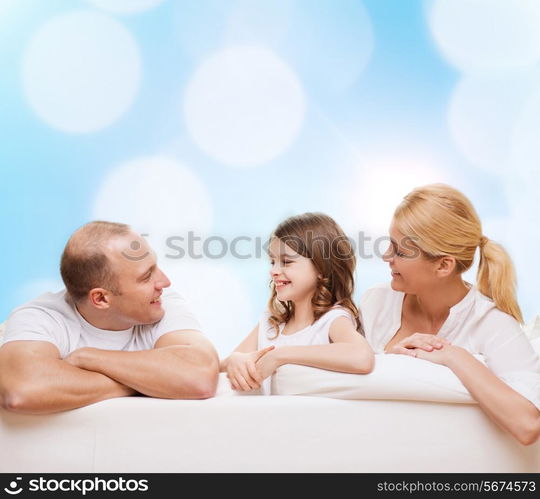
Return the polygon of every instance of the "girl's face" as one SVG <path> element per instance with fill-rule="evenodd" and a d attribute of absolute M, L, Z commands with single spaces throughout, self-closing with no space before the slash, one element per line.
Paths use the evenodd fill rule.
<path fill-rule="evenodd" d="M 392 277 L 391 286 L 394 290 L 412 294 L 423 294 L 437 284 L 437 269 L 439 265 L 439 260 L 432 261 L 427 259 L 413 243 L 413 241 L 405 236 L 392 225 L 389 232 L 391 241 L 388 248 L 383 256 L 383 260 L 389 264 Z"/>
<path fill-rule="evenodd" d="M 316 289 L 318 273 L 311 260 L 298 254 L 278 238 L 274 238 L 269 245 L 269 253 L 271 265 L 270 276 L 274 284 L 277 294 L 277 298 L 281 301 L 287 301 L 298 302 L 305 299 L 311 299 Z"/>

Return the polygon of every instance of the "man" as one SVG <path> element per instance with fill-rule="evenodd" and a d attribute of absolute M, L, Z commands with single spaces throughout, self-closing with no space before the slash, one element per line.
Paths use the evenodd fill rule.
<path fill-rule="evenodd" d="M 170 281 L 157 265 L 155 255 L 144 239 L 124 224 L 96 221 L 85 225 L 74 233 L 66 245 L 61 261 L 61 275 L 67 290 L 57 293 L 48 293 L 14 310 L 8 320 L 3 344 L 0 350 L 0 400 L 2 407 L 15 412 L 37 414 L 73 409 L 106 399 L 140 393 L 148 396 L 175 399 L 198 399 L 212 397 L 216 390 L 219 360 L 215 349 L 200 331 L 200 326 L 178 294 L 163 289 L 170 287 Z"/>

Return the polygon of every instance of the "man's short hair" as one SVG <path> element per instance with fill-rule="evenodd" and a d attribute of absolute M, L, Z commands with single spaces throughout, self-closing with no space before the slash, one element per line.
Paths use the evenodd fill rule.
<path fill-rule="evenodd" d="M 76 302 L 86 298 L 90 290 L 98 287 L 106 289 L 116 295 L 120 294 L 118 278 L 105 251 L 105 245 L 110 239 L 127 234 L 131 231 L 131 227 L 125 224 L 102 221 L 93 221 L 79 228 L 69 239 L 61 257 L 60 270 L 63 281 L 70 296 Z"/>

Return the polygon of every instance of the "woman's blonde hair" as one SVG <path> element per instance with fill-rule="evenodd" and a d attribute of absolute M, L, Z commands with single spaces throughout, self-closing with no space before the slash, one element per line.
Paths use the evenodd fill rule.
<path fill-rule="evenodd" d="M 311 300 L 315 321 L 334 306 L 339 305 L 349 310 L 356 323 L 358 332 L 363 333 L 358 310 L 352 298 L 354 290 L 354 275 L 356 259 L 351 243 L 338 224 L 330 217 L 321 213 L 305 213 L 287 219 L 280 223 L 270 237 L 270 241 L 277 238 L 303 257 L 310 258 L 319 276 L 316 290 Z M 269 321 L 276 331 L 276 338 L 279 333 L 279 324 L 289 321 L 294 315 L 294 303 L 290 301 L 285 302 L 278 300 L 275 286 L 271 280 L 271 295 L 268 305 L 270 313 Z"/>
<path fill-rule="evenodd" d="M 442 256 L 451 256 L 455 258 L 457 272 L 461 274 L 472 266 L 476 249 L 479 248 L 480 260 L 477 275 L 477 286 L 480 292 L 493 300 L 497 308 L 509 314 L 523 324 L 522 314 L 516 298 L 516 280 L 514 268 L 510 257 L 503 247 L 483 235 L 480 219 L 468 198 L 456 189 L 444 184 L 431 184 L 414 189 L 405 197 L 395 211 L 393 221 L 394 227 L 406 237 L 410 238 L 428 259 L 436 259 Z"/>

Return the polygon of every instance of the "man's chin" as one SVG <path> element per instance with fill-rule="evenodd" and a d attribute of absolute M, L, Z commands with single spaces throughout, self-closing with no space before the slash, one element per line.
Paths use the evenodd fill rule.
<path fill-rule="evenodd" d="M 154 310 L 149 313 L 146 317 L 141 317 L 141 322 L 138 324 L 143 325 L 148 325 L 153 324 L 159 321 L 164 317 L 165 311 L 161 308 L 158 310 Z"/>
<path fill-rule="evenodd" d="M 154 323 L 160 321 L 163 317 L 165 313 L 164 309 L 160 307 L 160 310 L 155 312 L 153 315 L 153 319 L 154 318 L 152 323 Z"/>

